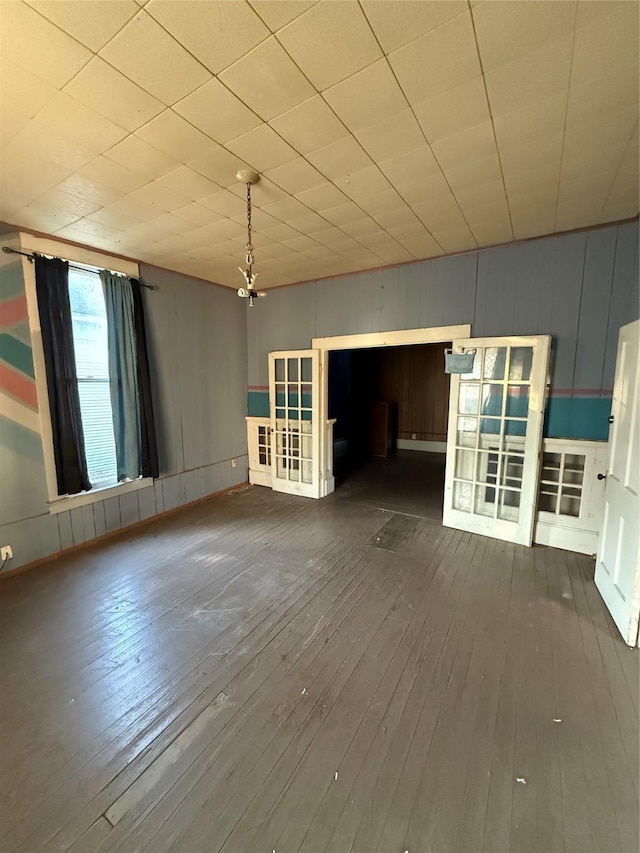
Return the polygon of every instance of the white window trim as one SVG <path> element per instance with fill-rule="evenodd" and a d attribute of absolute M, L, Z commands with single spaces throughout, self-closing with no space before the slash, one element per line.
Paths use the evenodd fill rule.
<path fill-rule="evenodd" d="M 49 513 L 55 514 L 148 487 L 153 485 L 153 478 L 142 478 L 125 483 L 111 485 L 75 495 L 58 495 L 52 431 L 45 362 L 35 284 L 35 265 L 26 258 L 21 256 L 22 267 L 28 311 L 28 315 L 38 403 L 38 412 L 48 497 Z M 86 248 L 64 244 L 51 239 L 38 237 L 24 233 L 18 233 L 17 247 L 12 239 L 9 244 L 23 252 L 34 252 L 64 258 L 69 261 L 101 269 L 107 269 L 133 277 L 139 277 L 139 264 Z"/>
<path fill-rule="evenodd" d="M 142 489 L 153 485 L 153 478 L 139 478 L 134 481 L 93 489 L 89 492 L 82 492 L 78 494 L 59 497 L 54 498 L 49 504 L 49 514 L 55 514 L 101 501 L 106 499 Z"/>

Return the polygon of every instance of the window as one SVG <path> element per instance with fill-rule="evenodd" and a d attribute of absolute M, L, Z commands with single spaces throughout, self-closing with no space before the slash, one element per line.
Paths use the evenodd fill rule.
<path fill-rule="evenodd" d="M 154 288 L 139 281 L 137 264 L 79 250 L 62 259 L 48 241 L 41 245 L 37 239 L 33 250 L 33 264 L 24 264 L 25 279 L 38 395 L 48 400 L 48 407 L 41 407 L 43 448 L 50 512 L 56 513 L 150 486 L 159 474 L 142 287 Z M 112 259 L 111 271 L 94 264 Z"/>
<path fill-rule="evenodd" d="M 69 269 L 69 293 L 71 309 L 75 355 L 88 476 L 93 488 L 101 488 L 118 483 L 109 379 L 108 356 L 107 320 L 103 290 L 97 271 Z"/>

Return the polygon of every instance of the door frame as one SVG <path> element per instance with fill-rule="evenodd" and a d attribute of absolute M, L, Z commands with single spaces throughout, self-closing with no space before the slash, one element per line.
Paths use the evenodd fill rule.
<path fill-rule="evenodd" d="M 460 324 L 456 325 L 428 327 L 313 338 L 311 342 L 311 348 L 320 352 L 320 399 L 320 424 L 328 424 L 328 368 L 329 352 L 333 350 L 345 350 L 371 348 L 406 346 L 420 344 L 449 343 L 456 338 L 466 338 L 471 336 L 471 324 Z M 331 470 L 332 438 L 332 430 L 322 429 L 320 441 L 320 464 L 322 473 Z M 334 490 L 335 482 L 333 478 L 327 479 L 323 476 L 321 480 L 321 497 L 325 496 Z"/>

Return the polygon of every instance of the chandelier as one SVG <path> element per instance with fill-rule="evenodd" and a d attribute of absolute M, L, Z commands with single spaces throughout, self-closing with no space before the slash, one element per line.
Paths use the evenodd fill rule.
<path fill-rule="evenodd" d="M 246 268 L 239 267 L 240 272 L 243 274 L 247 286 L 239 288 L 237 292 L 240 297 L 249 299 L 249 307 L 253 307 L 255 298 L 266 296 L 265 292 L 255 290 L 254 284 L 258 274 L 253 271 L 253 266 L 252 223 L 251 218 L 252 214 L 251 191 L 251 186 L 259 181 L 260 177 L 257 173 L 247 170 L 241 170 L 236 174 L 238 179 L 246 184 L 247 192 L 247 239 L 245 260 L 246 264 Z"/>

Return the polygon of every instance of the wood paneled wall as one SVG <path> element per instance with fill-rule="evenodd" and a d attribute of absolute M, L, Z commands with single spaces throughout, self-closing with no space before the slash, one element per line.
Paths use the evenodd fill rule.
<path fill-rule="evenodd" d="M 248 380 L 251 387 L 267 385 L 268 351 L 309 347 L 313 337 L 320 337 L 470 323 L 473 336 L 551 334 L 555 340 L 551 387 L 561 389 L 612 389 L 619 327 L 639 317 L 638 262 L 639 231 L 637 221 L 603 228 L 543 238 L 470 253 L 272 290 L 256 311 L 248 313 Z"/>
<path fill-rule="evenodd" d="M 619 328 L 639 317 L 638 262 L 638 222 L 631 222 L 559 236 L 552 236 L 476 252 L 273 290 L 256 311 L 248 312 L 248 373 L 250 390 L 266 392 L 268 356 L 270 350 L 307 348 L 314 337 L 320 337 L 469 323 L 474 336 L 549 334 L 553 337 L 551 396 L 545 435 L 606 440 Z"/>
<path fill-rule="evenodd" d="M 397 420 L 397 438 L 430 441 L 446 441 L 449 397 L 449 375 L 444 372 L 443 344 L 434 344 L 386 348 L 377 350 L 378 362 L 378 379 L 377 396 L 379 400 L 387 401 L 395 404 Z"/>

